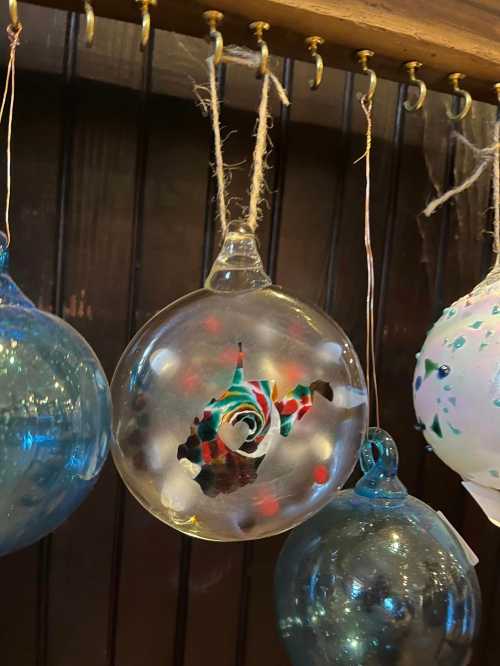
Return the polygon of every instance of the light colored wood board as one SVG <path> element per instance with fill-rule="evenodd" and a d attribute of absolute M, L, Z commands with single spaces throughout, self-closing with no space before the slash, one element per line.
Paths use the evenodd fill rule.
<path fill-rule="evenodd" d="M 381 0 L 353 0 L 332 2 L 328 0 L 215 0 L 159 0 L 158 6 L 151 10 L 152 22 L 156 27 L 201 37 L 208 30 L 201 17 L 202 10 L 213 6 L 225 12 L 224 33 L 226 42 L 253 44 L 254 40 L 248 28 L 249 20 L 268 19 L 273 26 L 268 38 L 271 48 L 276 54 L 308 59 L 303 37 L 317 32 L 328 40 L 322 49 L 328 65 L 352 70 L 358 68 L 353 53 L 360 48 L 370 48 L 378 54 L 372 63 L 380 75 L 393 80 L 404 80 L 405 75 L 400 63 L 410 59 L 419 59 L 426 64 L 423 76 L 431 88 L 447 91 L 449 87 L 446 77 L 450 71 L 461 71 L 468 75 L 467 87 L 476 99 L 495 102 L 492 84 L 500 79 L 500 7 L 495 0 L 439 0 L 400 0 L 396 3 L 388 3 Z M 127 21 L 139 22 L 140 14 L 137 4 L 120 0 L 101 0 L 96 7 L 97 15 Z M 34 0 L 35 4 L 82 11 L 82 3 L 78 0 Z M 96 40 L 99 40 L 99 19 L 96 25 Z"/>

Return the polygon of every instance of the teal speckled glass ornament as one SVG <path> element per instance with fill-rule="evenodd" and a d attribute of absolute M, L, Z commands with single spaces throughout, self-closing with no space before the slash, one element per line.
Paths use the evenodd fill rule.
<path fill-rule="evenodd" d="M 98 360 L 85 340 L 70 326 L 61 319 L 38 310 L 17 286 L 8 273 L 8 253 L 5 235 L 0 233 L 0 555 L 19 549 L 36 541 L 54 529 L 72 513 L 92 488 L 106 457 L 110 438 L 111 408 L 108 383 Z"/>
<path fill-rule="evenodd" d="M 397 476 L 397 449 L 391 437 L 384 431 L 372 428 L 362 449 L 361 460 L 364 475 L 353 490 L 344 491 L 316 516 L 293 532 L 286 542 L 279 559 L 276 572 L 276 605 L 280 632 L 294 666 L 466 666 L 470 661 L 473 641 L 479 629 L 480 593 L 476 574 L 456 536 L 438 515 L 424 503 L 409 495 Z M 374 460 L 373 445 L 379 453 Z"/>

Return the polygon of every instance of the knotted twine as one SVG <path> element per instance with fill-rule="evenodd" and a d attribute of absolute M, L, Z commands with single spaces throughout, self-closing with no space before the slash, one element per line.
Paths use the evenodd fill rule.
<path fill-rule="evenodd" d="M 248 210 L 246 214 L 246 221 L 251 231 L 255 231 L 262 216 L 261 207 L 264 198 L 265 180 L 265 173 L 267 169 L 266 156 L 268 144 L 269 115 L 269 102 L 270 88 L 272 84 L 282 104 L 288 107 L 290 103 L 286 91 L 277 77 L 268 66 L 263 75 L 261 93 L 256 126 Z M 216 69 L 213 58 L 211 55 L 207 60 L 209 75 L 209 104 L 214 140 L 214 154 L 215 158 L 214 171 L 217 181 L 217 202 L 218 216 L 223 237 L 227 232 L 230 222 L 226 194 L 228 182 L 223 155 L 223 141 L 221 137 L 220 106 L 217 90 Z M 256 70 L 260 65 L 260 54 L 238 47 L 229 47 L 224 50 L 223 62 L 242 65 Z M 207 102 L 199 94 L 200 86 L 195 86 L 195 92 L 204 111 L 208 110 Z"/>
<path fill-rule="evenodd" d="M 442 194 L 429 203 L 422 213 L 429 218 L 438 208 L 450 199 L 467 190 L 477 181 L 486 170 L 492 166 L 493 176 L 492 188 L 493 192 L 494 224 L 494 241 L 493 250 L 497 257 L 497 265 L 500 260 L 500 121 L 497 121 L 494 126 L 493 141 L 491 145 L 481 149 L 476 146 L 467 140 L 465 136 L 458 132 L 454 133 L 456 139 L 470 150 L 476 158 L 477 162 L 477 166 L 469 176 L 461 183 Z"/>
<path fill-rule="evenodd" d="M 6 192 L 5 215 L 5 223 L 7 242 L 7 247 L 9 247 L 11 239 L 9 216 L 11 192 L 11 144 L 15 91 L 15 65 L 16 49 L 20 42 L 20 36 L 22 29 L 20 21 L 15 27 L 10 23 L 6 29 L 9 41 L 10 54 L 6 74 L 3 97 L 0 109 L 0 124 L 2 120 L 8 94 L 10 88 L 10 98 L 8 124 L 7 132 L 6 163 Z"/>

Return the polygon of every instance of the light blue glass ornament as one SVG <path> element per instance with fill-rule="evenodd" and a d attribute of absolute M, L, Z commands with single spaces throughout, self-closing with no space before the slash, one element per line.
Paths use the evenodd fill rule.
<path fill-rule="evenodd" d="M 111 408 L 109 389 L 105 375 L 91 348 L 75 330 L 61 319 L 38 310 L 17 286 L 8 273 L 8 254 L 6 236 L 0 233 L 0 556 L 33 543 L 54 529 L 68 517 L 90 491 L 106 458 L 110 436 Z"/>
<path fill-rule="evenodd" d="M 293 532 L 286 542 L 279 559 L 276 574 L 276 599 L 279 628 L 293 666 L 423 666 L 466 666 L 471 658 L 472 645 L 479 628 L 480 593 L 476 574 L 457 538 L 441 518 L 426 504 L 409 495 L 397 476 L 397 448 L 391 437 L 382 430 L 372 428 L 361 452 L 361 465 L 365 474 L 353 490 L 344 491 L 316 516 Z M 379 454 L 375 462 L 373 445 Z"/>

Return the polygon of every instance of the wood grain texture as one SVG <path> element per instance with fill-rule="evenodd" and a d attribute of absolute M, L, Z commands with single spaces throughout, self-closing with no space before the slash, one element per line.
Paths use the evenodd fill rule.
<path fill-rule="evenodd" d="M 77 90 L 78 107 L 64 258 L 65 269 L 64 308 L 65 318 L 88 340 L 98 355 L 109 378 L 126 341 L 127 281 L 115 279 L 117 272 L 126 275 L 129 249 L 135 143 L 134 92 L 124 90 L 111 92 L 106 86 L 87 81 L 79 81 Z M 119 481 L 110 459 L 97 485 L 83 506 L 53 535 L 52 544 L 48 614 L 48 662 L 50 666 L 80 665 L 90 661 L 97 666 L 106 666 L 108 657 L 108 630 L 110 567 L 113 540 L 114 506 Z M 82 635 L 92 635 L 92 642 L 80 644 Z M 112 290 L 102 289 L 103 282 L 114 285 Z"/>
<path fill-rule="evenodd" d="M 269 20 L 274 27 L 268 37 L 273 51 L 281 55 L 307 59 L 303 38 L 312 34 L 321 34 L 328 41 L 322 49 L 328 64 L 347 69 L 358 69 L 353 57 L 354 50 L 371 47 L 377 54 L 374 64 L 381 75 L 394 80 L 404 80 L 401 63 L 412 58 L 425 62 L 424 79 L 435 89 L 449 90 L 445 75 L 453 71 L 462 71 L 470 77 L 466 84 L 477 99 L 495 101 L 491 86 L 500 77 L 500 10 L 496 0 L 443 0 L 439 2 L 432 0 L 400 0 L 396 3 L 383 0 L 345 0 L 337 2 L 325 0 L 219 0 L 215 5 L 226 14 L 224 33 L 227 43 L 255 44 L 247 27 L 249 22 L 258 19 Z M 201 18 L 202 11 L 213 6 L 212 0 L 170 0 L 159 4 L 152 11 L 152 21 L 156 27 L 202 37 L 207 30 Z M 103 0 L 94 7 L 97 14 L 126 21 L 139 22 L 140 14 L 134 3 L 120 0 Z M 82 11 L 80 0 L 34 0 L 35 4 Z"/>

